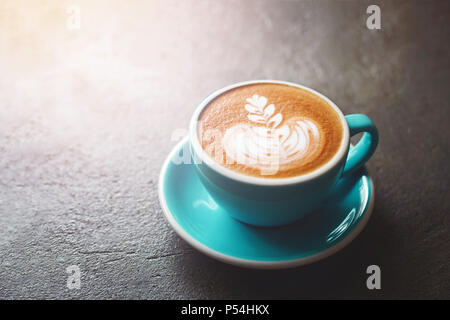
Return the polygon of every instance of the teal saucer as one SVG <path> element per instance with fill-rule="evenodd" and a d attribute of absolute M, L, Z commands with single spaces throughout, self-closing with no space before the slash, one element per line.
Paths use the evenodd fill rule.
<path fill-rule="evenodd" d="M 184 145 L 190 142 L 186 138 L 175 146 L 162 167 L 159 183 L 159 196 L 164 215 L 178 235 L 199 251 L 223 262 L 243 267 L 266 269 L 274 269 L 300 266 L 320 260 L 337 252 L 351 242 L 361 231 L 367 223 L 372 212 L 374 201 L 374 189 L 373 184 L 365 168 L 346 178 L 340 180 L 334 190 L 320 208 L 295 223 L 284 226 L 267 228 L 250 226 L 234 219 L 215 203 L 203 186 L 198 178 L 194 164 L 177 164 L 180 152 L 190 150 Z M 183 159 L 191 159 L 184 154 Z"/>

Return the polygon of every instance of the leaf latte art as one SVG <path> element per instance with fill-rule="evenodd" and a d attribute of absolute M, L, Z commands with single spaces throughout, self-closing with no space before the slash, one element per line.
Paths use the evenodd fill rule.
<path fill-rule="evenodd" d="M 246 100 L 249 103 L 244 106 L 248 114 L 248 118 L 254 125 L 246 123 L 244 124 L 238 124 L 227 129 L 223 138 L 222 143 L 227 156 L 237 162 L 253 168 L 261 170 L 262 174 L 270 174 L 277 171 L 280 165 L 284 165 L 294 161 L 305 159 L 314 154 L 318 147 L 320 136 L 318 128 L 314 121 L 305 118 L 295 117 L 285 120 L 283 125 L 279 126 L 283 120 L 282 113 L 275 113 L 275 108 L 274 104 L 267 104 L 267 97 L 256 95 Z"/>
<path fill-rule="evenodd" d="M 326 100 L 314 93 L 302 88 L 283 84 L 269 83 L 256 83 L 237 87 L 226 91 L 211 99 L 201 111 L 198 117 L 197 128 L 197 134 L 201 146 L 210 159 L 222 166 L 237 173 L 255 177 L 272 178 L 284 178 L 293 177 L 313 172 L 330 161 L 342 145 L 344 129 L 341 116 Z"/>

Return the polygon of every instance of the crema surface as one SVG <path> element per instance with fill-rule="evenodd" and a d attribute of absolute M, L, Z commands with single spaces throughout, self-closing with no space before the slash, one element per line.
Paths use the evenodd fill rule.
<path fill-rule="evenodd" d="M 296 87 L 280 84 L 265 83 L 248 85 L 233 89 L 222 94 L 209 103 L 199 116 L 198 135 L 202 148 L 217 162 L 223 166 L 239 173 L 251 176 L 271 178 L 281 178 L 292 177 L 312 172 L 327 163 L 338 152 L 343 136 L 343 128 L 339 115 L 325 100 L 306 90 Z"/>

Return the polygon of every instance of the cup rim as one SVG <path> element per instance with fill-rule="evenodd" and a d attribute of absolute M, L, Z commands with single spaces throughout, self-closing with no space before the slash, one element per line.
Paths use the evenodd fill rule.
<path fill-rule="evenodd" d="M 350 137 L 349 128 L 344 115 L 334 102 L 324 95 L 308 87 L 291 82 L 266 79 L 268 80 L 253 80 L 240 82 L 229 85 L 215 91 L 203 100 L 197 107 L 191 117 L 189 125 L 189 134 L 190 142 L 195 154 L 201 162 L 205 164 L 214 171 L 230 179 L 240 182 L 263 186 L 279 186 L 296 184 L 313 180 L 323 175 L 338 165 L 344 156 L 346 156 L 349 145 Z M 198 119 L 204 108 L 214 99 L 220 95 L 228 91 L 240 87 L 260 83 L 266 83 L 279 84 L 296 87 L 310 92 L 325 100 L 337 113 L 341 121 L 343 129 L 343 136 L 340 147 L 333 157 L 323 165 L 311 172 L 292 177 L 282 178 L 267 178 L 251 176 L 236 172 L 221 165 L 209 156 L 200 144 L 197 133 Z"/>

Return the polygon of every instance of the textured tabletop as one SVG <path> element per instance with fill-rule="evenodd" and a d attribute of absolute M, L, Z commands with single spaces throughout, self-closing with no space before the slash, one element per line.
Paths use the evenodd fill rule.
<path fill-rule="evenodd" d="M 133 299 L 320 298 L 450 298 L 450 272 L 449 201 L 450 71 L 449 33 L 450 6 L 448 1 L 239 1 L 42 1 L 36 5 L 28 1 L 3 0 L 0 9 L 0 299 L 27 298 Z M 208 258 L 181 240 L 164 220 L 157 193 L 158 175 L 163 162 L 173 146 L 185 135 L 190 115 L 201 100 L 213 91 L 229 84 L 250 79 L 277 79 L 300 83 L 315 89 L 330 97 L 346 113 L 364 113 L 370 116 L 379 128 L 381 144 L 367 166 L 373 178 L 376 191 L 375 209 L 366 229 L 344 250 L 322 261 L 295 269 L 275 271 L 258 271 L 236 268 Z M 366 7 L 376 3 L 381 9 L 381 30 L 368 30 Z M 368 290 L 366 268 L 373 263 L 381 268 L 381 290 Z M 70 290 L 66 285 L 66 267 L 77 264 L 81 272 L 81 288 Z"/>

